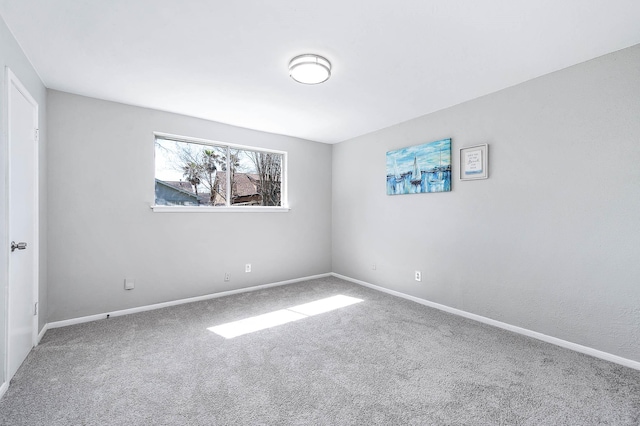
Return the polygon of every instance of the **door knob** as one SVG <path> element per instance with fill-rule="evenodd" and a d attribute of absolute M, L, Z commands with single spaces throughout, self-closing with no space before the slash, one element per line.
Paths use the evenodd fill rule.
<path fill-rule="evenodd" d="M 11 243 L 11 250 L 12 252 L 16 250 L 16 249 L 21 250 L 23 250 L 27 248 L 27 244 L 26 242 L 22 242 L 16 243 L 13 241 Z"/>

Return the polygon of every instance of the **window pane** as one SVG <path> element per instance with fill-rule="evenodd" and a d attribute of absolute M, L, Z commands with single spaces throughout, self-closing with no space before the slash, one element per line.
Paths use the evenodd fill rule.
<path fill-rule="evenodd" d="M 157 138 L 155 145 L 155 181 L 156 205 L 171 205 L 202 206 L 225 205 L 226 195 L 219 192 L 220 185 L 219 181 L 226 151 L 226 147 L 183 142 Z"/>
<path fill-rule="evenodd" d="M 157 137 L 155 144 L 155 179 L 156 205 L 213 206 L 282 206 L 282 168 L 285 154 L 235 148 L 230 146 L 180 141 Z"/>
<path fill-rule="evenodd" d="M 230 149 L 231 197 L 231 204 L 237 206 L 242 205 L 281 206 L 281 183 L 283 154 L 252 150 Z"/>

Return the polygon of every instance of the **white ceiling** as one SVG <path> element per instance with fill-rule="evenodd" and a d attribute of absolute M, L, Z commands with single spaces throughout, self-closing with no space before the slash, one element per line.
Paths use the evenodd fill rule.
<path fill-rule="evenodd" d="M 505 88 L 536 77 L 640 42 L 640 0 L 339 0 L 311 1 L 297 0 L 0 0 L 0 13 L 48 88 L 193 116 L 245 127 L 333 144 Z M 333 63 L 333 75 L 327 83 L 314 86 L 300 85 L 288 77 L 287 64 L 292 57 L 304 53 L 319 53 Z"/>

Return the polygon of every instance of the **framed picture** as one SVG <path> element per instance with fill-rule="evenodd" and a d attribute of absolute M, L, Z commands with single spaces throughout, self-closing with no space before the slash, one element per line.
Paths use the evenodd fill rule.
<path fill-rule="evenodd" d="M 465 147 L 460 149 L 460 180 L 467 180 L 488 179 L 488 145 L 486 144 Z"/>
<path fill-rule="evenodd" d="M 386 153 L 386 185 L 387 195 L 395 195 L 451 191 L 451 138 L 398 149 Z"/>

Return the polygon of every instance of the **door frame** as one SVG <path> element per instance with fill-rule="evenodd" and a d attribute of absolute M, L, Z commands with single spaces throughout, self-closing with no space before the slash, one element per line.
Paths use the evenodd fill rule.
<path fill-rule="evenodd" d="M 11 221 L 9 201 L 11 197 L 11 169 L 12 165 L 11 148 L 11 127 L 12 99 L 11 90 L 14 86 L 34 108 L 34 168 L 33 173 L 34 185 L 33 240 L 31 244 L 33 248 L 33 281 L 32 285 L 33 297 L 32 305 L 34 309 L 39 300 L 39 223 L 39 139 L 39 106 L 37 102 L 8 66 L 6 69 L 5 78 L 6 84 L 5 88 L 6 110 L 6 170 L 5 180 L 6 184 L 5 193 L 5 210 L 7 237 L 6 243 L 8 248 L 11 237 L 10 232 Z M 11 274 L 11 252 L 7 249 L 8 255 L 6 261 L 7 267 L 5 297 L 5 331 L 4 378 L 5 386 L 10 382 L 9 371 L 10 342 L 9 323 L 9 300 L 11 288 L 10 278 Z M 33 315 L 32 324 L 32 347 L 37 346 L 39 315 L 40 308 L 38 304 L 38 311 Z"/>

